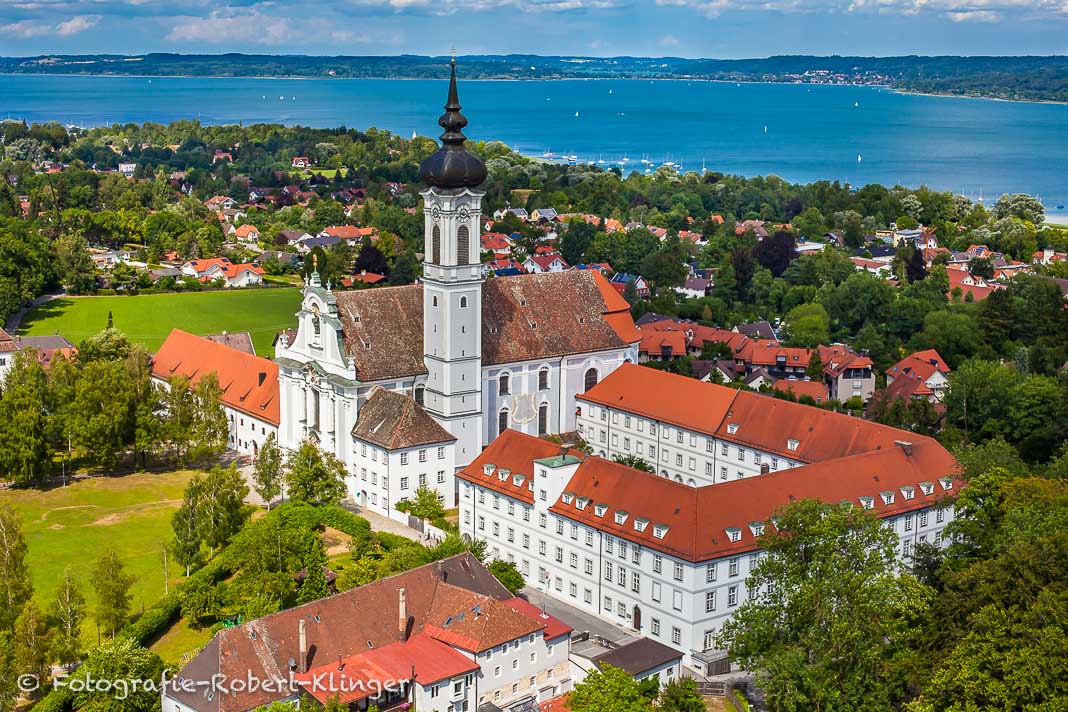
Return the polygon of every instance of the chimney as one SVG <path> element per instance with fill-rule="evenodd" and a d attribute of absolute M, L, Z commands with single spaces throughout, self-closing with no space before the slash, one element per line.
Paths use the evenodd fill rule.
<path fill-rule="evenodd" d="M 399 607 L 398 618 L 398 636 L 400 641 L 403 642 L 406 640 L 407 622 L 406 599 L 406 591 L 403 587 L 398 590 L 398 603 Z"/>
<path fill-rule="evenodd" d="M 266 379 L 267 373 L 262 371 L 258 373 L 258 385 L 261 386 L 263 385 Z"/>
<path fill-rule="evenodd" d="M 307 672 L 307 647 L 306 626 L 306 622 L 304 618 L 299 618 L 299 667 L 302 674 Z"/>
<path fill-rule="evenodd" d="M 913 450 L 913 443 L 908 441 L 895 440 L 895 445 L 901 448 L 907 457 L 911 457 Z"/>

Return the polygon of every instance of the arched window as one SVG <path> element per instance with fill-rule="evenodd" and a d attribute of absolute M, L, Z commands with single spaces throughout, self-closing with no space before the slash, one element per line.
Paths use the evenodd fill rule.
<path fill-rule="evenodd" d="M 503 409 L 499 412 L 498 421 L 498 435 L 502 434 L 509 426 L 509 413 L 507 409 Z"/>
<path fill-rule="evenodd" d="M 438 299 L 436 295 L 435 294 L 432 298 L 432 306 L 437 308 L 438 304 Z"/>
<path fill-rule="evenodd" d="M 682 483 L 683 480 L 681 476 L 680 475 L 676 475 L 674 479 L 675 482 Z"/>
<path fill-rule="evenodd" d="M 545 368 L 539 370 L 538 379 L 538 389 L 543 391 L 549 389 L 549 369 Z"/>
<path fill-rule="evenodd" d="M 422 386 L 416 386 L 414 390 L 414 399 L 416 403 L 420 405 L 424 405 L 425 395 L 425 388 Z"/>
<path fill-rule="evenodd" d="M 689 478 L 687 481 L 687 485 L 691 487 L 695 487 L 697 486 L 696 482 L 693 478 Z"/>
<path fill-rule="evenodd" d="M 549 406 L 547 403 L 543 403 L 539 406 L 538 413 L 538 435 L 544 435 L 548 434 L 549 420 Z"/>
<path fill-rule="evenodd" d="M 461 296 L 459 302 L 459 308 L 464 309 L 468 308 L 468 298 L 465 296 Z"/>
<path fill-rule="evenodd" d="M 466 225 L 462 225 L 458 228 L 457 235 L 457 264 L 462 265 L 470 264 L 470 236 L 469 229 Z"/>
<path fill-rule="evenodd" d="M 321 323 L 319 313 L 315 312 L 312 318 L 313 333 L 317 338 L 321 332 Z"/>
<path fill-rule="evenodd" d="M 441 233 L 438 225 L 434 225 L 432 232 L 432 238 L 431 261 L 434 264 L 441 264 Z"/>
<path fill-rule="evenodd" d="M 499 387 L 499 395 L 510 395 L 510 375 L 507 373 L 501 373 L 498 379 Z"/>
<path fill-rule="evenodd" d="M 591 368 L 585 373 L 584 382 L 584 391 L 590 391 L 598 382 L 598 374 L 596 369 Z"/>

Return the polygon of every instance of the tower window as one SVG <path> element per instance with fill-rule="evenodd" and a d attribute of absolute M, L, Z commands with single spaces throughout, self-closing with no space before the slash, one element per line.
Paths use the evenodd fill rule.
<path fill-rule="evenodd" d="M 584 382 L 584 391 L 588 391 L 597 385 L 599 379 L 598 374 L 596 369 L 592 368 L 585 373 Z"/>
<path fill-rule="evenodd" d="M 466 225 L 462 225 L 458 228 L 457 235 L 457 264 L 462 265 L 470 264 L 470 238 L 469 229 Z"/>
<path fill-rule="evenodd" d="M 539 435 L 546 435 L 548 431 L 549 407 L 547 403 L 543 403 L 539 406 L 538 415 L 538 431 Z"/>
<path fill-rule="evenodd" d="M 441 264 L 441 235 L 439 225 L 434 225 L 432 232 L 432 247 L 431 252 L 433 264 Z"/>
<path fill-rule="evenodd" d="M 414 399 L 416 403 L 420 405 L 424 405 L 425 395 L 425 388 L 422 386 L 417 386 L 414 391 Z"/>
<path fill-rule="evenodd" d="M 432 306 L 437 308 L 438 304 L 438 300 L 436 295 L 435 294 L 432 298 Z"/>
<path fill-rule="evenodd" d="M 548 390 L 549 386 L 549 369 L 542 369 L 539 371 L 538 382 L 538 386 L 539 390 Z"/>
<path fill-rule="evenodd" d="M 468 307 L 468 298 L 465 296 L 461 296 L 459 302 L 459 308 L 464 309 Z"/>
<path fill-rule="evenodd" d="M 504 409 L 499 412 L 498 421 L 498 434 L 502 434 L 509 426 L 509 414 L 508 410 Z"/>
<path fill-rule="evenodd" d="M 499 387 L 499 395 L 510 395 L 510 375 L 507 373 L 503 373 L 498 377 Z"/>

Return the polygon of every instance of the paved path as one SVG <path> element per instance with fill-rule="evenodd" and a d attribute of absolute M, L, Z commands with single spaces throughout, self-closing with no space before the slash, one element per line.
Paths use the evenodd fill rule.
<path fill-rule="evenodd" d="M 9 317 L 5 326 L 5 329 L 9 334 L 14 335 L 20 327 L 22 319 L 28 311 L 54 299 L 60 298 L 66 296 L 63 292 L 56 294 L 46 294 L 38 297 L 28 306 L 20 309 Z"/>
<path fill-rule="evenodd" d="M 591 636 L 599 636 L 614 643 L 623 644 L 634 641 L 637 637 L 632 630 L 618 625 L 553 598 L 532 587 L 528 586 L 520 590 L 520 594 L 530 602 L 573 628 L 576 633 L 589 632 Z"/>

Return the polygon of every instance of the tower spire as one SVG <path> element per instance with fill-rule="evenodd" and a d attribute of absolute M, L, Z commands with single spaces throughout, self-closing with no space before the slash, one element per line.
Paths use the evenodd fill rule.
<path fill-rule="evenodd" d="M 426 159 L 420 167 L 420 175 L 424 183 L 430 186 L 448 189 L 478 186 L 486 179 L 486 165 L 477 157 L 467 152 L 464 146 L 466 138 L 462 130 L 467 126 L 468 120 L 461 112 L 456 77 L 455 49 L 451 51 L 450 70 L 450 79 L 446 105 L 438 123 L 444 130 L 440 137 L 442 146 L 437 152 Z"/>

